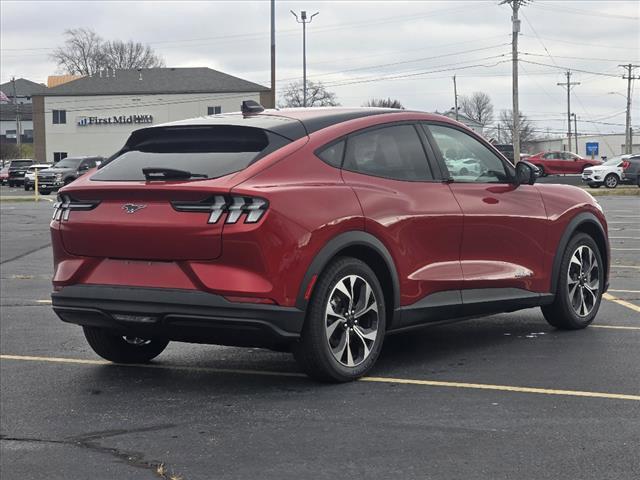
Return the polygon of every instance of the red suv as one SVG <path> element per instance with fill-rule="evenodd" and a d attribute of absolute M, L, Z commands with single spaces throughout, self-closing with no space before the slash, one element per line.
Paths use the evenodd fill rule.
<path fill-rule="evenodd" d="M 566 152 L 555 151 L 551 152 L 541 152 L 527 158 L 527 161 L 533 164 L 539 169 L 541 175 L 554 174 L 580 174 L 586 168 L 602 164 L 602 161 L 595 159 L 585 159 L 571 152 Z"/>
<path fill-rule="evenodd" d="M 147 362 L 162 352 L 170 340 L 291 350 L 307 373 L 324 381 L 348 381 L 366 374 L 379 356 L 385 335 L 441 322 L 540 306 L 548 323 L 563 329 L 581 329 L 592 323 L 608 283 L 609 253 L 606 221 L 599 205 L 582 189 L 561 185 L 535 185 L 534 166 L 522 161 L 515 167 L 487 142 L 462 125 L 438 115 L 389 109 L 299 109 L 264 112 L 257 104 L 241 113 L 199 118 L 136 130 L 115 156 L 61 190 L 51 225 L 54 255 L 53 308 L 62 320 L 83 326 L 86 339 L 98 355 L 115 362 Z M 463 171 L 457 167 L 465 160 L 476 165 Z"/>

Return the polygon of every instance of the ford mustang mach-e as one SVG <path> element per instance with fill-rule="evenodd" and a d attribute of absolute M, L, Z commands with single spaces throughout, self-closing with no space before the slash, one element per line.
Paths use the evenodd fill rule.
<path fill-rule="evenodd" d="M 53 309 L 63 321 L 82 325 L 87 341 L 98 355 L 115 362 L 146 362 L 159 355 L 171 340 L 291 350 L 307 374 L 324 381 L 348 381 L 364 375 L 375 364 L 387 335 L 437 323 L 539 306 L 550 325 L 563 329 L 582 329 L 593 321 L 608 283 L 609 255 L 606 219 L 591 195 L 573 186 L 535 184 L 534 166 L 524 161 L 514 166 L 489 143 L 459 123 L 437 115 L 390 109 L 347 108 L 268 110 L 247 102 L 242 113 L 196 118 L 136 130 L 117 154 L 60 190 L 51 223 L 54 256 Z M 461 171 L 460 159 L 473 160 L 474 168 Z"/>

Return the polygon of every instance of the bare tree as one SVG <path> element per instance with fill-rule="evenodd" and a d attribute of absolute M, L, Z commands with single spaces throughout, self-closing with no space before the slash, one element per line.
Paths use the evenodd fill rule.
<path fill-rule="evenodd" d="M 500 113 L 500 117 L 497 130 L 499 132 L 498 139 L 499 143 L 506 144 L 513 144 L 513 126 L 514 126 L 512 110 L 502 110 Z M 520 112 L 519 118 L 520 142 L 522 146 L 532 141 L 537 137 L 533 126 L 526 116 Z"/>
<path fill-rule="evenodd" d="M 139 42 L 114 40 L 106 42 L 103 47 L 105 61 L 108 68 L 123 69 L 152 68 L 165 66 L 164 60 L 152 50 L 149 45 L 145 45 Z"/>
<path fill-rule="evenodd" d="M 56 48 L 51 56 L 64 71 L 69 74 L 80 75 L 90 75 L 96 72 L 104 66 L 103 39 L 90 29 L 84 28 L 79 28 L 75 29 L 70 29 L 65 31 L 66 40 L 63 46 Z"/>
<path fill-rule="evenodd" d="M 335 93 L 328 91 L 321 82 L 317 82 L 307 81 L 307 107 L 337 106 L 340 105 L 337 100 Z M 279 103 L 280 107 L 303 107 L 303 87 L 302 82 L 295 82 L 288 85 L 285 90 Z"/>
<path fill-rule="evenodd" d="M 106 41 L 93 30 L 86 28 L 78 28 L 65 31 L 66 43 L 54 50 L 51 57 L 63 71 L 69 74 L 91 75 L 105 68 L 127 69 L 138 68 L 150 68 L 164 66 L 164 60 L 148 46 L 138 42 L 129 41 L 125 42 L 118 40 Z"/>
<path fill-rule="evenodd" d="M 363 106 L 368 107 L 393 108 L 398 109 L 404 109 L 404 107 L 400 101 L 396 99 L 391 99 L 389 96 L 387 99 L 383 99 L 373 98 L 367 101 Z"/>
<path fill-rule="evenodd" d="M 460 96 L 460 108 L 464 115 L 478 122 L 484 128 L 493 121 L 494 108 L 490 98 L 485 92 L 475 92 L 470 96 Z"/>

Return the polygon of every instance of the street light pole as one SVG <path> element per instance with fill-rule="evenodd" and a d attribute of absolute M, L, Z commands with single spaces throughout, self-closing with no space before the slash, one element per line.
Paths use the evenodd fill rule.
<path fill-rule="evenodd" d="M 457 82 L 456 84 L 456 75 L 453 76 L 454 92 L 454 98 L 455 118 L 457 122 L 459 120 L 458 107 Z"/>
<path fill-rule="evenodd" d="M 270 47 L 271 65 L 271 103 L 270 107 L 275 109 L 276 105 L 276 52 L 275 29 L 275 0 L 271 0 L 271 43 Z"/>
<path fill-rule="evenodd" d="M 307 19 L 307 11 L 301 11 L 299 19 L 298 15 L 292 10 L 291 11 L 292 15 L 296 18 L 297 23 L 301 23 L 303 27 L 303 107 L 307 107 L 307 90 L 306 67 L 306 25 L 312 22 L 314 17 L 320 13 L 318 12 L 314 13 Z"/>

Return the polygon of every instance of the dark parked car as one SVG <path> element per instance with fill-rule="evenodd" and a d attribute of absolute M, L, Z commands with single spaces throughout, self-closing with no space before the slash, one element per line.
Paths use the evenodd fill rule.
<path fill-rule="evenodd" d="M 640 186 L 640 154 L 635 154 L 627 159 L 628 165 L 625 165 L 623 172 L 623 181 L 630 184 Z"/>
<path fill-rule="evenodd" d="M 46 195 L 70 183 L 91 169 L 94 168 L 103 160 L 102 157 L 67 157 L 46 170 L 38 173 L 38 184 L 39 192 Z"/>
<path fill-rule="evenodd" d="M 11 161 L 9 166 L 7 182 L 10 188 L 19 185 L 23 185 L 26 172 L 28 167 L 34 164 L 34 160 L 30 159 L 17 159 Z"/>
<path fill-rule="evenodd" d="M 216 115 L 146 128 L 133 132 L 122 150 L 109 161 L 60 190 L 51 225 L 54 259 L 52 307 L 63 321 L 82 325 L 88 343 L 100 356 L 115 362 L 147 362 L 160 354 L 171 340 L 291 350 L 307 374 L 325 381 L 350 381 L 363 375 L 375 365 L 386 335 L 444 321 L 540 306 L 549 324 L 562 329 L 583 329 L 593 322 L 608 284 L 610 256 L 605 216 L 593 197 L 580 188 L 558 184 L 536 185 L 533 166 L 524 160 L 515 167 L 484 139 L 462 125 L 441 116 L 395 109 L 296 109 L 264 112 L 256 103 L 243 114 Z M 453 172 L 449 167 L 459 156 L 476 159 L 480 166 L 476 174 Z"/>

